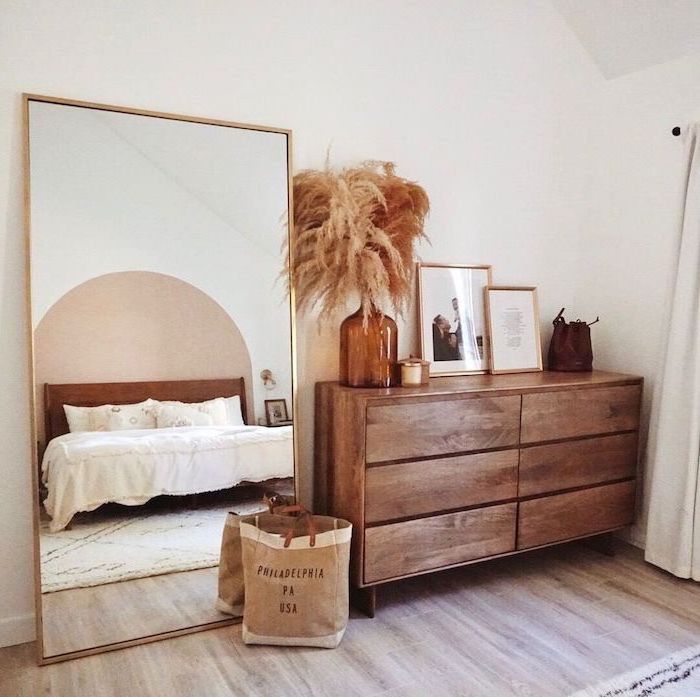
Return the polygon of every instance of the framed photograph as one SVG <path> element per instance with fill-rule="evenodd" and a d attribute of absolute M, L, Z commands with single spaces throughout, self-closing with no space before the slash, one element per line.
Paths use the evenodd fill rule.
<path fill-rule="evenodd" d="M 491 265 L 470 265 L 419 263 L 418 268 L 418 283 L 422 357 L 431 362 L 430 377 L 484 373 L 488 372 L 488 340 L 484 306 L 484 289 L 491 284 Z"/>
<path fill-rule="evenodd" d="M 490 372 L 495 374 L 502 373 L 531 372 L 543 371 L 537 293 L 536 287 L 490 286 L 485 289 L 485 293 L 490 342 Z"/>
<path fill-rule="evenodd" d="M 273 399 L 271 400 L 265 400 L 265 408 L 267 423 L 268 426 L 272 426 L 290 422 L 285 399 Z"/>

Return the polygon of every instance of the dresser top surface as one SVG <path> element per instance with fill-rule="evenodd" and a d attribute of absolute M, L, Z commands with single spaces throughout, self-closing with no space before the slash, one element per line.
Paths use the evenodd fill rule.
<path fill-rule="evenodd" d="M 343 386 L 336 382 L 320 383 L 330 386 L 335 390 L 369 398 L 398 397 L 463 393 L 482 393 L 508 391 L 521 392 L 537 392 L 575 388 L 614 386 L 641 384 L 644 379 L 639 376 L 601 371 L 583 372 L 578 373 L 566 372 L 543 371 L 541 372 L 505 374 L 492 375 L 488 374 L 431 378 L 428 385 L 417 387 L 361 388 Z"/>

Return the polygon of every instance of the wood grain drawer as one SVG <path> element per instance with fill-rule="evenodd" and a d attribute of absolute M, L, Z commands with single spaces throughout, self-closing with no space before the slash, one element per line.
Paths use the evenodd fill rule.
<path fill-rule="evenodd" d="M 500 451 L 373 467 L 366 470 L 365 520 L 370 523 L 505 500 L 517 497 L 518 450 L 513 450 Z"/>
<path fill-rule="evenodd" d="M 637 433 L 631 433 L 530 447 L 521 450 L 520 458 L 518 495 L 522 497 L 627 478 L 635 477 L 637 461 Z"/>
<path fill-rule="evenodd" d="M 574 492 L 550 496 L 519 503 L 518 539 L 517 544 L 518 550 L 610 530 L 632 523 L 634 519 L 635 497 L 635 481 L 628 481 Z"/>
<path fill-rule="evenodd" d="M 515 550 L 516 503 L 501 505 L 380 526 L 365 530 L 364 582 L 371 583 Z"/>
<path fill-rule="evenodd" d="M 581 389 L 522 395 L 522 411 L 521 442 L 526 443 L 544 441 L 638 429 L 641 389 L 641 385 L 631 385 L 606 388 Z"/>
<path fill-rule="evenodd" d="M 366 459 L 367 463 L 406 459 L 516 445 L 519 439 L 521 397 L 517 396 L 481 397 L 367 407 L 366 446 Z"/>

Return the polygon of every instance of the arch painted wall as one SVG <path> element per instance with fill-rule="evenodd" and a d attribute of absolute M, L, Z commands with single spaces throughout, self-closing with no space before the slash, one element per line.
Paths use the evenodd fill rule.
<path fill-rule="evenodd" d="M 223 308 L 205 293 L 190 284 L 170 276 L 153 272 L 133 271 L 106 274 L 83 283 L 68 292 L 49 308 L 35 329 L 35 382 L 39 440 L 43 443 L 43 384 L 50 383 L 199 379 L 243 376 L 246 383 L 249 423 L 254 423 L 255 393 L 249 352 L 239 328 Z"/>

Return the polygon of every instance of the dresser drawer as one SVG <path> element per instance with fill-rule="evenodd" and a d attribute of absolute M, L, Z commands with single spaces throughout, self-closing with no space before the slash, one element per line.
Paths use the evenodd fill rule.
<path fill-rule="evenodd" d="M 370 523 L 458 508 L 515 498 L 517 493 L 518 451 L 514 450 L 501 451 L 379 466 L 368 468 L 366 472 L 365 520 Z"/>
<path fill-rule="evenodd" d="M 368 528 L 365 532 L 364 582 L 371 583 L 438 568 L 514 550 L 516 517 L 516 503 L 510 503 L 479 509 Z"/>
<path fill-rule="evenodd" d="M 637 433 L 630 433 L 552 444 L 535 446 L 521 450 L 520 458 L 518 495 L 522 497 L 605 482 L 634 477 L 636 473 L 637 457 Z"/>
<path fill-rule="evenodd" d="M 367 463 L 406 459 L 516 445 L 519 439 L 521 396 L 503 396 L 417 402 L 382 406 L 367 407 L 366 445 L 366 459 Z"/>
<path fill-rule="evenodd" d="M 519 503 L 518 542 L 518 550 L 610 530 L 632 523 L 634 519 L 635 499 L 635 481 L 627 481 L 564 494 L 559 494 Z"/>
<path fill-rule="evenodd" d="M 522 419 L 521 442 L 527 443 L 637 429 L 638 425 L 641 391 L 641 384 L 606 388 L 580 389 L 522 395 Z"/>

